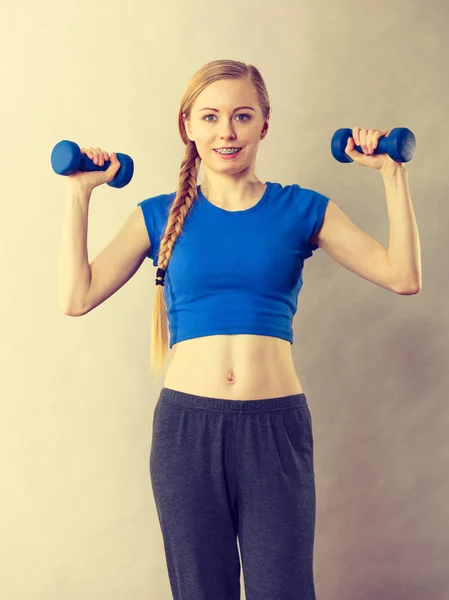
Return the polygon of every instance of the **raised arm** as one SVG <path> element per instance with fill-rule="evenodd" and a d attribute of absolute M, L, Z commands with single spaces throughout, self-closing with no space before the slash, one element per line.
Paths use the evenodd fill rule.
<path fill-rule="evenodd" d="M 67 190 L 66 205 L 66 212 L 63 227 L 61 248 L 59 262 L 59 303 L 64 313 L 69 316 L 80 316 L 89 312 L 119 290 L 139 269 L 150 249 L 150 243 L 141 208 L 137 206 L 128 217 L 114 238 L 89 265 L 87 246 L 88 215 L 91 192 L 87 192 L 75 185 L 69 185 Z"/>

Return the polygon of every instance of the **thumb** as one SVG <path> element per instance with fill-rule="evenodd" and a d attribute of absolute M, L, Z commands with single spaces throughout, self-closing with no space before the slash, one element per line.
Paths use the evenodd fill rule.
<path fill-rule="evenodd" d="M 348 143 L 346 144 L 345 153 L 352 158 L 356 157 L 359 158 L 360 154 L 355 148 L 354 137 L 353 139 L 350 135 L 348 138 Z"/>
<path fill-rule="evenodd" d="M 347 144 L 345 149 L 345 153 L 346 153 L 349 155 L 353 154 L 355 151 L 358 155 L 359 154 L 355 149 L 355 144 L 353 139 L 350 135 L 348 138 Z"/>
<path fill-rule="evenodd" d="M 111 165 L 110 163 L 109 169 L 116 171 L 121 166 L 119 160 L 118 162 L 117 156 L 115 152 L 111 153 L 110 157 Z"/>

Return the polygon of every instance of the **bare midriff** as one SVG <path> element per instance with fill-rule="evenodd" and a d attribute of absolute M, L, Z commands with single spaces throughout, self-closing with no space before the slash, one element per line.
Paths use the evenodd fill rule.
<path fill-rule="evenodd" d="M 170 361 L 164 382 L 164 387 L 190 394 L 230 400 L 254 400 L 288 396 L 303 392 L 293 361 L 290 341 L 269 336 L 239 334 L 237 335 L 217 335 L 195 338 L 172 345 Z"/>

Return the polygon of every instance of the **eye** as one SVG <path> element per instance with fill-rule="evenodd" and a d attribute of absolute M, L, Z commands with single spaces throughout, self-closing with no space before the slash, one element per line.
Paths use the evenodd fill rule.
<path fill-rule="evenodd" d="M 241 113 L 242 114 L 235 115 L 238 117 L 247 117 L 248 121 L 249 120 L 251 119 L 250 115 Z M 217 116 L 213 114 L 210 114 L 203 117 L 203 120 L 207 120 L 208 122 L 212 122 L 208 120 L 209 119 L 207 118 L 212 116 L 215 117 Z"/>

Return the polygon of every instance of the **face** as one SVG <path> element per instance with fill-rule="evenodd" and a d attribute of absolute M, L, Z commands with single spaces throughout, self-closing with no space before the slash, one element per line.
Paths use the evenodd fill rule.
<path fill-rule="evenodd" d="M 262 114 L 254 87 L 247 80 L 227 80 L 217 81 L 205 88 L 198 97 L 193 105 L 189 121 L 183 116 L 187 134 L 190 140 L 195 142 L 199 154 L 205 166 L 215 170 L 240 171 L 255 163 L 259 143 L 265 136 L 268 130 L 269 116 L 265 122 Z M 239 147 L 243 148 L 237 157 L 231 160 L 224 160 L 213 150 L 221 147 Z M 250 107 L 254 108 L 241 108 L 235 110 L 239 107 Z"/>

